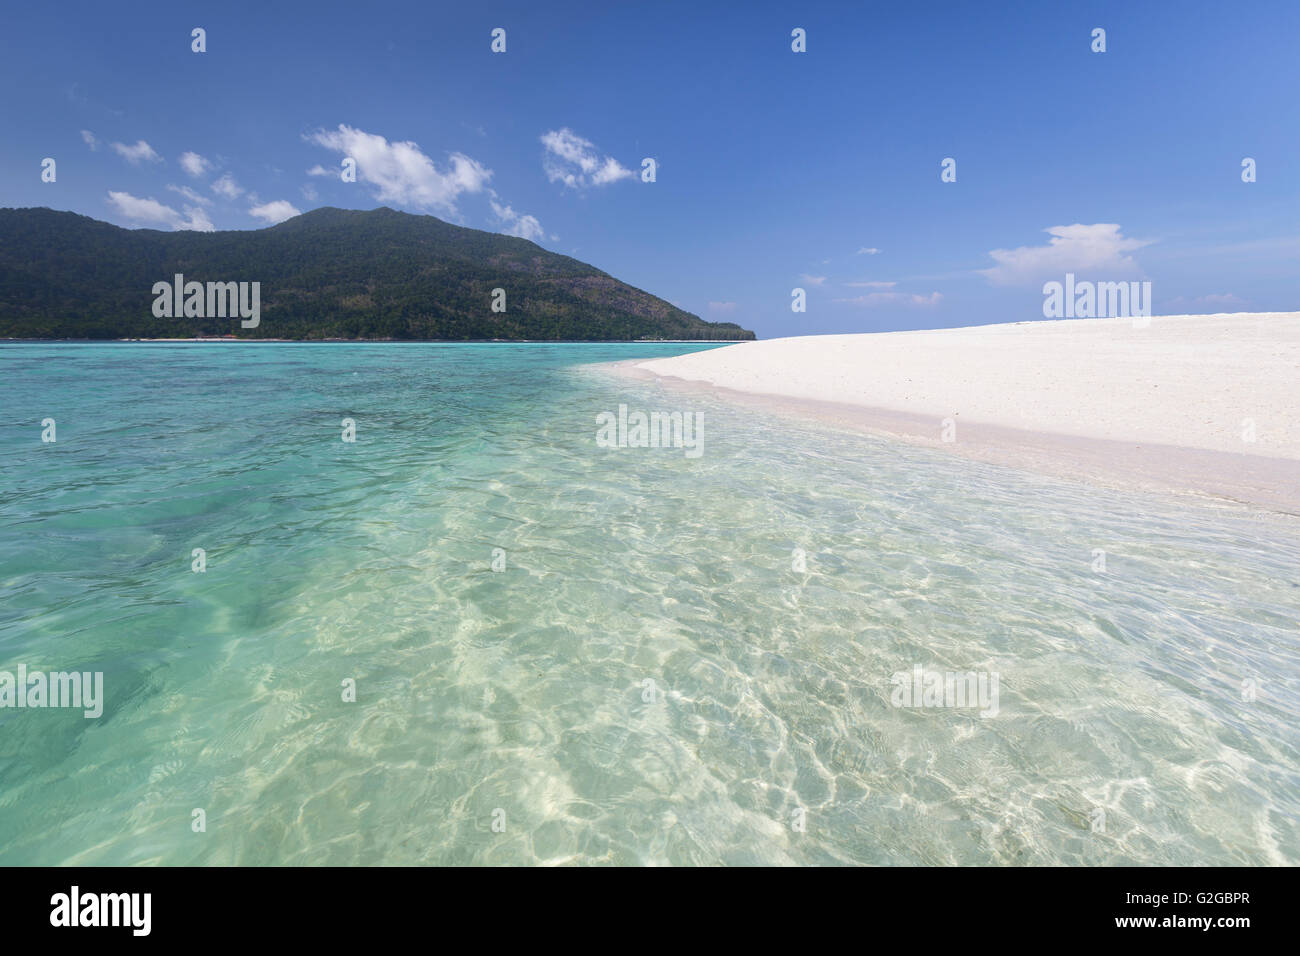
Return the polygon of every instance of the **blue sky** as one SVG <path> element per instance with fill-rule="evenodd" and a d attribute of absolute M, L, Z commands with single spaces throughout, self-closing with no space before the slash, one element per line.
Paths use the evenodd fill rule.
<path fill-rule="evenodd" d="M 748 4 L 105 3 L 10 5 L 0 59 L 0 205 L 63 208 L 128 227 L 250 229 L 324 205 L 366 209 L 382 205 L 533 238 L 546 248 L 574 256 L 709 319 L 736 321 L 764 336 L 955 326 L 1042 318 L 1042 283 L 1072 270 L 1082 278 L 1151 280 L 1156 313 L 1295 309 L 1300 291 L 1300 86 L 1297 75 L 1300 3 L 1130 3 Z M 344 184 L 337 174 L 344 154 L 358 158 L 358 182 Z M 940 162 L 957 159 L 957 182 L 940 182 Z M 207 53 L 191 52 L 192 28 L 206 29 Z M 791 52 L 791 29 L 807 31 L 807 53 Z M 794 287 L 807 290 L 807 312 L 790 311 Z M 489 50 L 495 27 L 506 29 L 506 53 Z M 1257 161 L 1257 182 L 1241 182 L 1244 157 Z M 57 181 L 40 181 L 45 156 L 57 161 Z M 640 181 L 645 157 L 657 160 L 656 182 Z M 1106 29 L 1106 53 L 1090 50 L 1095 27 Z"/>

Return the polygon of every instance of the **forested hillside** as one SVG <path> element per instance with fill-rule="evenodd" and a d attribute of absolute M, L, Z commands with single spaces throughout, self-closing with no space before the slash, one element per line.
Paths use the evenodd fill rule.
<path fill-rule="evenodd" d="M 577 260 L 547 251 L 527 240 L 456 226 L 433 217 L 381 208 L 366 212 L 323 207 L 266 229 L 204 233 L 125 229 L 70 212 L 30 208 L 0 210 L 0 338 L 104 338 L 233 335 L 250 338 L 452 340 L 485 339 L 597 340 L 664 339 L 753 339 L 754 334 L 731 323 L 710 323 Z M 171 280 L 178 272 L 189 282 L 260 282 L 261 317 L 257 328 L 241 328 L 238 318 L 155 317 L 153 284 Z M 493 289 L 505 289 L 505 312 L 492 312 Z"/>

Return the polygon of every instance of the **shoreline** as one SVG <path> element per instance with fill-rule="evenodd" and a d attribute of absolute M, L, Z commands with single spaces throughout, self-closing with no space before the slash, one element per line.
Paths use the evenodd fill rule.
<path fill-rule="evenodd" d="M 193 337 L 161 338 L 133 338 L 77 339 L 55 338 L 41 339 L 19 338 L 0 338 L 0 344 L 125 344 L 174 343 L 229 344 L 409 344 L 603 344 L 708 344 L 729 345 L 755 341 L 746 339 L 718 340 L 677 340 L 655 339 L 615 340 L 550 340 L 522 339 L 394 339 L 390 338 L 356 339 L 331 338 L 317 339 L 259 338 Z"/>
<path fill-rule="evenodd" d="M 1236 361 L 1228 362 L 1208 344 L 1202 368 L 1186 354 L 1206 332 L 1258 330 L 1260 316 L 1155 317 L 1174 337 L 1168 350 L 1168 335 L 1142 343 L 1140 330 L 1105 320 L 1037 322 L 946 330 L 777 339 L 672 358 L 605 363 L 611 372 L 686 392 L 707 393 L 729 402 L 945 451 L 975 460 L 1110 488 L 1191 495 L 1300 517 L 1300 443 L 1295 422 L 1278 423 L 1267 415 L 1294 416 L 1300 407 L 1300 313 L 1268 314 L 1266 342 L 1240 341 Z M 1205 409 L 1188 404 L 1194 393 L 1250 410 L 1259 407 L 1274 440 L 1246 446 L 1217 421 L 1201 420 Z M 1133 358 L 1148 370 L 1147 380 L 1131 381 L 1110 353 L 1117 337 L 1138 353 Z M 1256 375 L 1248 385 L 1236 376 L 1242 364 Z M 1069 362 L 1061 362 L 1060 337 L 1069 338 Z M 1237 410 L 1220 417 L 1235 424 Z M 1057 414 L 1065 428 L 1050 427 Z M 879 373 L 883 388 L 868 380 Z M 945 421 L 952 441 L 943 441 Z M 899 381 L 908 387 L 890 393 Z"/>

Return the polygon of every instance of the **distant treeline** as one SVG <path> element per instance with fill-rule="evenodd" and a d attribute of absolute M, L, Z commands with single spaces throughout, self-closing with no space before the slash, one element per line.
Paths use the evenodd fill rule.
<path fill-rule="evenodd" d="M 732 323 L 710 323 L 572 258 L 552 253 L 527 240 L 452 225 L 431 216 L 412 215 L 385 208 L 362 212 L 323 207 L 266 229 L 207 233 L 125 229 L 76 214 L 40 209 L 0 209 L 0 338 L 118 339 L 235 335 L 242 338 L 448 340 L 519 339 L 543 340 L 754 339 L 754 334 Z M 256 328 L 242 328 L 239 317 L 155 316 L 153 285 L 172 281 L 175 273 L 197 282 L 259 282 L 261 316 Z M 500 301 L 504 289 L 504 311 L 492 311 L 493 300 Z"/>

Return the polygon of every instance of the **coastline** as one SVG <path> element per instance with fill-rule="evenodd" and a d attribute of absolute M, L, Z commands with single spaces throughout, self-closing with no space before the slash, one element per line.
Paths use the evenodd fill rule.
<path fill-rule="evenodd" d="M 113 344 L 158 343 L 250 344 L 265 343 L 344 344 L 403 343 L 468 344 L 715 344 L 721 345 L 740 344 L 753 340 L 727 339 L 573 339 L 458 339 L 328 338 L 310 339 L 304 338 L 198 337 L 87 339 L 47 338 L 0 338 L 0 344 Z"/>
<path fill-rule="evenodd" d="M 1149 329 L 1134 329 L 1128 319 L 1033 322 L 932 331 L 823 336 L 767 340 L 673 358 L 611 363 L 611 371 L 686 391 L 705 391 L 726 401 L 930 447 L 967 458 L 1101 486 L 1201 496 L 1300 517 L 1300 433 L 1293 410 L 1300 407 L 1300 312 L 1152 318 Z M 1237 430 L 1253 414 L 1259 434 L 1246 443 Z M 1216 409 L 1196 400 L 1200 394 L 1223 407 Z M 1128 361 L 1116 356 L 1116 349 L 1129 352 Z"/>

